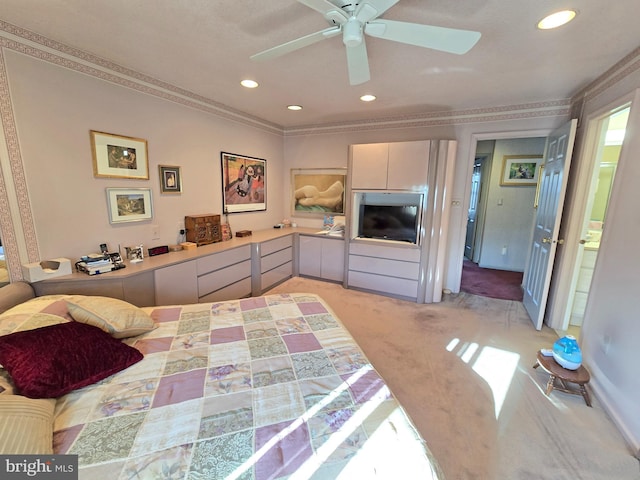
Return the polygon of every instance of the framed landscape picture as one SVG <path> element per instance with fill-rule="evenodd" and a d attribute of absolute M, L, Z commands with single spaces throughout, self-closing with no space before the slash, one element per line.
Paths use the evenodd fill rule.
<path fill-rule="evenodd" d="M 345 183 L 347 171 L 344 167 L 335 169 L 291 169 L 291 211 L 293 216 L 312 216 L 335 215 L 344 215 L 345 196 Z"/>
<path fill-rule="evenodd" d="M 258 211 L 266 211 L 266 160 L 259 158 L 246 156 L 225 152 L 221 152 L 223 195 L 223 214 L 232 213 Z"/>
<path fill-rule="evenodd" d="M 93 158 L 93 169 L 95 177 L 124 178 L 149 180 L 149 173 L 146 140 L 138 138 L 115 135 L 91 130 L 90 132 Z"/>
<path fill-rule="evenodd" d="M 113 224 L 148 220 L 153 218 L 153 212 L 151 190 L 150 188 L 136 188 L 132 189 L 124 188 L 106 188 L 109 214 L 109 221 Z"/>
<path fill-rule="evenodd" d="M 540 171 L 540 167 L 543 157 L 542 155 L 505 155 L 503 158 L 503 164 L 500 184 L 504 186 L 536 186 L 538 181 Z"/>

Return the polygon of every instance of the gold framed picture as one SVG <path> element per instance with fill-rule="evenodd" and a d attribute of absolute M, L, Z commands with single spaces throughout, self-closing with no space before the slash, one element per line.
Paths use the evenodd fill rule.
<path fill-rule="evenodd" d="M 291 169 L 291 215 L 298 216 L 344 215 L 345 199 L 345 189 L 347 169 L 343 168 L 333 169 Z"/>
<path fill-rule="evenodd" d="M 540 167 L 543 157 L 542 155 L 505 155 L 503 158 L 503 164 L 500 185 L 505 186 L 536 186 L 538 181 L 540 171 Z"/>
<path fill-rule="evenodd" d="M 149 180 L 149 172 L 147 150 L 147 141 L 143 139 L 100 132 L 91 130 L 90 135 L 92 148 L 94 177 L 117 178 L 123 178 Z"/>

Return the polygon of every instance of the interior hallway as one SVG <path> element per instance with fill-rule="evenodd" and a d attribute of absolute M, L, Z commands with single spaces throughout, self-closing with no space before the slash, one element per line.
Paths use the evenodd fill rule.
<path fill-rule="evenodd" d="M 493 298 L 508 300 L 521 301 L 523 297 L 522 284 L 523 273 L 510 271 L 482 268 L 465 257 L 463 263 L 460 291 L 463 292 Z"/>

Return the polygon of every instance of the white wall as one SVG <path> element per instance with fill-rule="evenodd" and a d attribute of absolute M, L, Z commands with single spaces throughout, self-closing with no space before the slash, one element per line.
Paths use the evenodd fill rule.
<path fill-rule="evenodd" d="M 41 258 L 66 257 L 76 259 L 85 253 L 97 251 L 99 244 L 106 242 L 112 251 L 122 246 L 142 243 L 146 246 L 177 243 L 179 226 L 186 215 L 222 212 L 221 151 L 262 158 L 267 160 L 267 212 L 230 214 L 229 219 L 233 230 L 268 228 L 282 220 L 282 206 L 287 193 L 281 188 L 284 168 L 282 136 L 219 118 L 210 114 L 113 84 L 10 51 L 5 51 L 5 60 L 28 190 Z M 149 180 L 94 178 L 89 130 L 142 138 L 148 140 Z M 105 187 L 152 188 L 154 217 L 151 221 L 111 225 L 107 213 Z M 158 167 L 162 164 L 182 166 L 183 193 L 179 195 L 160 195 Z M 151 225 L 159 225 L 160 240 L 151 240 Z"/>
<path fill-rule="evenodd" d="M 640 284 L 640 263 L 630 247 L 635 239 L 640 238 L 640 218 L 637 211 L 640 200 L 636 179 L 640 177 L 640 162 L 637 154 L 640 150 L 640 90 L 640 72 L 636 71 L 622 82 L 614 85 L 585 105 L 585 119 L 605 105 L 616 104 L 623 95 L 635 95 L 614 183 L 604 231 L 601 241 L 583 324 L 581 339 L 585 361 L 593 376 L 592 384 L 597 394 L 640 458 L 640 376 L 637 371 L 640 360 L 640 320 L 637 313 L 638 308 L 637 297 Z"/>
<path fill-rule="evenodd" d="M 504 155 L 544 155 L 546 138 L 524 138 L 520 139 L 496 140 L 490 176 L 486 212 L 483 233 L 481 254 L 479 260 L 479 267 L 523 272 L 529 250 L 529 242 L 535 214 L 534 201 L 536 186 L 504 186 L 500 185 L 502 174 Z M 506 251 L 503 255 L 503 247 Z"/>

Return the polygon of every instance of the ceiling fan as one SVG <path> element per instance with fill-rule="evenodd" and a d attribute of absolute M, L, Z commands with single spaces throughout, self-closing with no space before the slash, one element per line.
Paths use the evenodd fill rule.
<path fill-rule="evenodd" d="M 331 26 L 325 29 L 271 48 L 251 56 L 252 60 L 267 60 L 283 55 L 342 33 L 343 40 L 346 50 L 350 85 L 356 85 L 367 82 L 370 78 L 369 63 L 363 34 L 392 41 L 458 54 L 465 54 L 475 45 L 481 36 L 480 32 L 381 19 L 380 17 L 400 0 L 354 0 L 350 4 L 348 0 L 296 0 L 322 14 Z"/>

